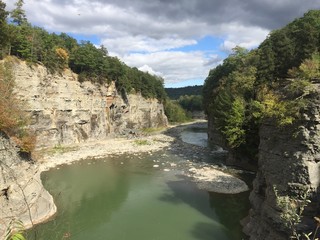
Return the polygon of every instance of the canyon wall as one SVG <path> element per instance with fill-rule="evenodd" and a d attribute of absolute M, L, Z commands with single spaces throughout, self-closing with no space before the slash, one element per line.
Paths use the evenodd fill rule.
<path fill-rule="evenodd" d="M 119 136 L 126 136 L 137 133 L 138 129 L 163 127 L 167 125 L 167 118 L 164 113 L 163 104 L 156 99 L 145 99 L 139 94 L 119 94 L 113 82 L 104 85 L 78 81 L 78 76 L 69 70 L 65 70 L 62 74 L 51 74 L 41 65 L 28 66 L 25 62 L 15 60 L 12 67 L 15 83 L 14 90 L 21 101 L 23 110 L 29 114 L 31 119 L 28 127 L 36 133 L 37 141 L 37 148 L 43 148 L 78 143 L 86 141 L 96 141 Z M 25 228 L 29 228 L 36 224 L 45 220 L 55 214 L 56 208 L 52 197 L 44 188 L 40 180 L 41 163 L 33 162 L 20 152 L 19 146 L 4 133 L 0 131 L 0 239 L 3 237 L 12 219 L 18 219 L 22 221 Z"/>
<path fill-rule="evenodd" d="M 10 222 L 15 219 L 23 222 L 25 228 L 29 228 L 36 224 L 46 220 L 55 214 L 56 208 L 52 197 L 43 186 L 40 179 L 40 172 L 37 165 L 24 158 L 19 155 L 19 149 L 13 141 L 4 133 L 0 131 L 0 239 L 2 239 L 10 226 Z"/>
<path fill-rule="evenodd" d="M 320 120 L 320 102 L 319 93 L 313 95 L 311 99 L 312 103 L 305 111 L 301 119 L 292 125 L 284 127 L 279 127 L 275 122 L 270 119 L 264 122 L 260 128 L 259 163 L 257 175 L 253 184 L 253 189 L 250 195 L 250 201 L 252 206 L 249 223 L 246 225 L 245 230 L 251 237 L 250 239 L 289 239 L 291 231 L 290 224 L 286 225 L 283 219 L 284 215 L 290 212 L 299 214 L 299 210 L 303 210 L 302 214 L 298 217 L 302 220 L 297 226 L 297 230 L 303 233 L 315 232 L 316 224 L 313 218 L 320 214 Z M 293 222 L 294 214 L 288 215 Z M 311 201 L 306 203 L 305 200 Z"/>
<path fill-rule="evenodd" d="M 65 70 L 62 74 L 49 74 L 46 68 L 40 65 L 30 67 L 24 62 L 19 62 L 14 64 L 14 70 L 16 84 L 15 89 L 20 99 L 25 102 L 24 109 L 31 114 L 30 128 L 36 132 L 37 138 L 37 147 L 50 147 L 62 144 L 69 144 L 101 139 L 118 135 L 126 134 L 134 129 L 151 128 L 163 126 L 167 126 L 167 119 L 164 113 L 163 105 L 156 99 L 145 99 L 139 94 L 119 95 L 115 86 L 114 82 L 102 85 L 89 82 L 78 82 L 77 75 L 73 73 L 69 70 Z"/>
<path fill-rule="evenodd" d="M 244 227 L 244 232 L 249 235 L 251 240 L 284 240 L 289 239 L 292 234 L 292 227 L 296 228 L 299 234 L 314 232 L 316 228 L 316 222 L 313 218 L 320 215 L 320 96 L 320 88 L 318 84 L 314 83 L 314 88 L 317 92 L 308 96 L 308 105 L 302 114 L 300 118 L 291 125 L 283 126 L 279 126 L 275 119 L 267 119 L 263 121 L 259 129 L 258 167 L 256 177 L 253 183 L 253 187 L 250 197 L 251 208 L 248 218 L 243 221 Z M 213 117 L 209 115 L 208 134 L 209 140 L 213 143 L 228 149 L 224 138 L 215 127 L 212 121 Z M 246 168 L 246 159 L 241 159 L 243 155 L 237 155 L 231 150 L 227 159 L 226 163 L 230 165 L 237 165 Z M 284 218 L 290 218 L 293 224 L 288 223 Z M 300 223 L 294 221 L 300 219 Z"/>

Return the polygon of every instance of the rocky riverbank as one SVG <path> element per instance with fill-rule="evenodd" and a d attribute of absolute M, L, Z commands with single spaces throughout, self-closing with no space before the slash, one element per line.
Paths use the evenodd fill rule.
<path fill-rule="evenodd" d="M 152 152 L 164 149 L 185 158 L 188 165 L 184 172 L 185 176 L 191 177 L 200 187 L 211 191 L 227 193 L 236 193 L 249 190 L 244 182 L 237 178 L 229 174 L 223 172 L 216 167 L 211 167 L 208 161 L 214 154 L 222 154 L 203 147 L 191 145 L 183 142 L 180 137 L 181 132 L 187 128 L 201 125 L 205 126 L 206 122 L 197 122 L 194 123 L 171 127 L 165 131 L 155 133 L 141 136 L 139 134 L 130 139 L 126 137 L 102 140 L 98 141 L 90 141 L 78 144 L 63 146 L 56 146 L 55 148 L 39 150 L 36 154 L 38 157 L 37 161 L 32 163 L 24 161 L 12 165 L 11 169 L 16 177 L 11 182 L 7 196 L 1 196 L 0 201 L 2 210 L 0 214 L 1 225 L 0 234 L 4 234 L 5 228 L 9 223 L 10 219 L 17 217 L 22 220 L 27 229 L 35 224 L 45 221 L 54 215 L 56 211 L 56 207 L 50 194 L 43 188 L 40 177 L 41 172 L 45 171 L 62 164 L 70 164 L 73 162 L 85 159 L 97 159 L 116 154 L 136 154 L 144 152 Z M 203 162 L 203 164 L 194 164 L 197 163 Z"/>

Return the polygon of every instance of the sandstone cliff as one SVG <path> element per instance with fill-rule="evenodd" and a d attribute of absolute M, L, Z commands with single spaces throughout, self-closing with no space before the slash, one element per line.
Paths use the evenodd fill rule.
<path fill-rule="evenodd" d="M 14 69 L 16 88 L 19 98 L 25 102 L 25 110 L 30 113 L 32 121 L 30 127 L 36 132 L 37 138 L 37 147 L 50 147 L 62 144 L 67 144 L 76 143 L 88 140 L 96 140 L 121 134 L 125 134 L 132 129 L 137 129 L 164 126 L 167 125 L 167 119 L 164 114 L 163 105 L 156 99 L 145 99 L 139 94 L 130 94 L 127 96 L 122 96 L 118 94 L 113 81 L 111 84 L 100 85 L 89 82 L 78 82 L 77 75 L 73 73 L 69 70 L 65 70 L 62 74 L 49 74 L 46 68 L 40 65 L 28 67 L 25 62 L 19 62 L 14 65 Z"/>

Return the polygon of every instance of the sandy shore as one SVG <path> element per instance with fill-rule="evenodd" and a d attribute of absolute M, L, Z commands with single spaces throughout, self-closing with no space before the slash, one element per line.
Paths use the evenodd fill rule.
<path fill-rule="evenodd" d="M 10 193 L 10 198 L 14 200 L 3 208 L 11 208 L 20 204 L 21 206 L 7 216 L 0 218 L 5 223 L 3 226 L 8 225 L 8 220 L 14 216 L 19 216 L 27 229 L 38 223 L 46 221 L 54 215 L 57 210 L 52 197 L 43 187 L 40 178 L 41 173 L 59 165 L 66 164 L 85 159 L 93 158 L 97 159 L 116 154 L 131 154 L 157 151 L 163 149 L 167 149 L 180 156 L 184 154 L 190 157 L 192 161 L 201 159 L 201 156 L 207 156 L 211 154 L 210 150 L 184 143 L 180 140 L 180 133 L 186 128 L 204 123 L 202 122 L 186 124 L 172 127 L 165 131 L 132 139 L 122 138 L 108 139 L 96 142 L 87 142 L 65 146 L 60 146 L 53 149 L 47 149 L 36 152 L 38 159 L 35 163 L 31 165 L 24 163 L 24 166 L 19 166 L 20 171 L 24 171 L 20 176 L 17 188 L 24 188 L 24 199 L 21 203 L 21 191 L 14 191 Z M 248 190 L 247 185 L 241 180 L 214 168 L 208 167 L 204 168 L 191 164 L 191 168 L 185 175 L 191 178 L 197 183 L 199 187 L 211 191 L 233 194 Z M 0 235 L 4 230 L 0 228 Z"/>

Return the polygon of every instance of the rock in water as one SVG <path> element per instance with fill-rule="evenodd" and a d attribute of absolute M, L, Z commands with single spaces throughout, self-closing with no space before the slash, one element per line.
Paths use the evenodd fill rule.
<path fill-rule="evenodd" d="M 246 183 L 240 179 L 216 169 L 208 167 L 198 169 L 194 168 L 190 168 L 189 171 L 190 172 L 189 176 L 192 177 L 197 184 L 199 188 L 209 191 L 214 192 L 228 194 L 236 194 L 241 192 L 248 191 L 249 189 Z"/>

